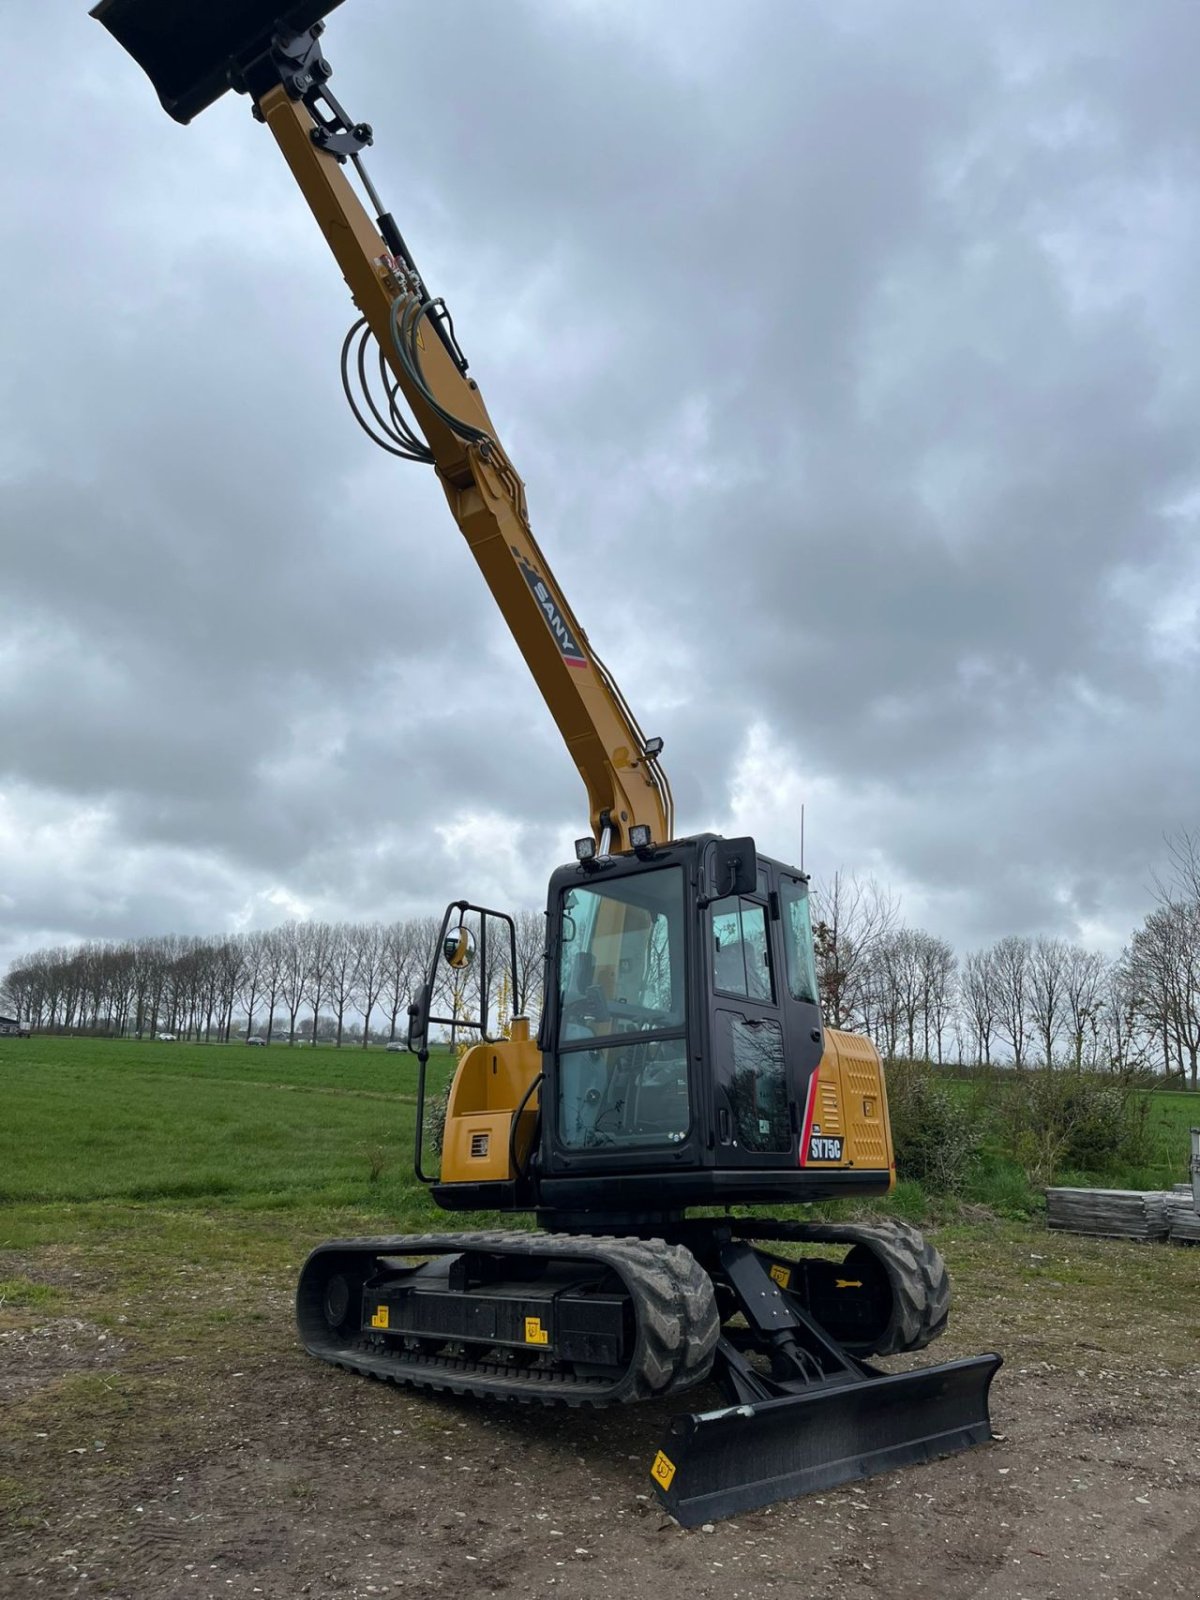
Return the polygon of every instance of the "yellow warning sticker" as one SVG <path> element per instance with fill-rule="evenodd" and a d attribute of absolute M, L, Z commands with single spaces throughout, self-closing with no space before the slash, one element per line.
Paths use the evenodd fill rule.
<path fill-rule="evenodd" d="M 549 1331 L 544 1329 L 539 1318 L 535 1317 L 525 1317 L 525 1339 L 526 1343 L 538 1345 L 549 1345 Z"/>
<path fill-rule="evenodd" d="M 769 1270 L 769 1276 L 779 1287 L 785 1290 L 789 1288 L 792 1275 L 790 1269 L 778 1264 L 773 1264 Z"/>
<path fill-rule="evenodd" d="M 651 1470 L 651 1477 L 660 1488 L 668 1489 L 676 1472 L 676 1465 L 660 1450 L 656 1455 Z"/>
<path fill-rule="evenodd" d="M 370 1320 L 370 1327 L 380 1329 L 387 1329 L 389 1325 L 389 1308 L 385 1305 L 379 1305 Z"/>
<path fill-rule="evenodd" d="M 840 1278 L 836 1280 L 836 1288 L 840 1290 L 847 1289 L 860 1289 L 864 1286 L 861 1280 L 848 1280 Z"/>

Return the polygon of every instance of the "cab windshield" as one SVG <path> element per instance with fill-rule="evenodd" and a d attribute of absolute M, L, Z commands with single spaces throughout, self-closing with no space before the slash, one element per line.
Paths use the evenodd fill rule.
<path fill-rule="evenodd" d="M 559 988 L 559 1068 L 558 1127 L 561 1142 L 571 1148 L 679 1142 L 686 1136 L 690 1120 L 685 1051 L 684 886 L 682 868 L 675 866 L 571 889 L 562 898 Z"/>

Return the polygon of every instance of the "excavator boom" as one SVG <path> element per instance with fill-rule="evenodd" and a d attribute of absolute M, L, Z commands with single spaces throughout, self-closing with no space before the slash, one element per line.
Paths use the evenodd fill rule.
<path fill-rule="evenodd" d="M 529 523 L 523 483 L 508 458 L 459 347 L 444 303 L 430 296 L 391 214 L 378 203 L 361 158 L 374 139 L 369 125 L 351 121 L 328 87 L 331 70 L 320 49 L 321 20 L 337 0 L 118 0 L 103 0 L 91 11 L 146 71 L 164 107 L 178 121 L 187 122 L 231 87 L 247 93 L 274 138 L 342 271 L 361 316 L 346 344 L 363 328 L 371 334 L 387 367 L 387 398 L 380 407 L 367 398 L 376 425 L 356 405 L 356 413 L 385 449 L 433 465 L 455 518 L 567 745 L 587 789 L 592 830 L 602 853 L 628 848 L 633 827 L 646 828 L 653 843 L 670 841 L 675 830 L 670 789 L 658 760 L 662 740 L 648 740 L 560 590 Z M 377 213 L 373 220 L 347 175 L 347 165 L 356 170 Z M 394 440 L 400 396 L 417 424 Z M 366 373 L 359 343 L 359 372 Z"/>

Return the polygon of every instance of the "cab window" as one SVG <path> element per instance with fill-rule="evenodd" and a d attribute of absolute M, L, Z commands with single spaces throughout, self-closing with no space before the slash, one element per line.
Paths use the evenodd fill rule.
<path fill-rule="evenodd" d="M 812 929 L 807 886 L 799 881 L 782 875 L 780 885 L 780 894 L 788 987 L 793 1000 L 818 1003 L 818 992 L 814 957 Z"/>
<path fill-rule="evenodd" d="M 711 910 L 711 942 L 714 988 L 723 993 L 770 1004 L 774 999 L 768 948 L 766 911 L 763 906 L 740 897 L 728 897 L 713 903 Z"/>
<path fill-rule="evenodd" d="M 558 1136 L 567 1149 L 590 1150 L 612 1146 L 678 1144 L 687 1138 L 691 1121 L 685 1027 L 684 886 L 681 868 L 676 866 L 572 889 L 562 900 L 558 1046 Z"/>

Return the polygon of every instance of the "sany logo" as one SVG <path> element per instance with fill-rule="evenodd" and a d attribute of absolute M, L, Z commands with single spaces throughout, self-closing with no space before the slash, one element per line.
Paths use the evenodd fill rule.
<path fill-rule="evenodd" d="M 544 580 L 514 545 L 510 548 L 533 594 L 544 614 L 551 632 L 566 663 L 575 668 L 586 667 L 587 661 L 557 606 Z"/>

